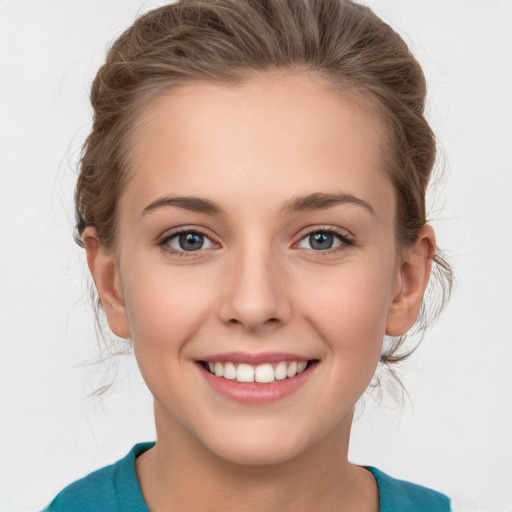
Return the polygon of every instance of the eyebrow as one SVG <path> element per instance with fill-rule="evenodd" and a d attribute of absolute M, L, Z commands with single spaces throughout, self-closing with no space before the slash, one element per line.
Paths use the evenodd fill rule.
<path fill-rule="evenodd" d="M 366 201 L 351 194 L 343 193 L 328 194 L 326 193 L 313 193 L 307 195 L 295 197 L 285 203 L 282 210 L 288 212 L 294 212 L 318 210 L 327 209 L 338 205 L 347 204 L 354 204 L 362 207 L 366 209 L 375 216 L 375 211 L 371 204 Z"/>
<path fill-rule="evenodd" d="M 142 217 L 154 210 L 161 207 L 172 206 L 177 207 L 191 211 L 213 215 L 218 215 L 224 212 L 215 202 L 197 197 L 175 196 L 164 196 L 154 201 L 143 209 L 140 215 Z"/>
<path fill-rule="evenodd" d="M 317 192 L 301 196 L 294 197 L 286 202 L 280 210 L 289 213 L 327 209 L 338 205 L 347 204 L 354 204 L 365 208 L 375 216 L 375 211 L 371 205 L 366 201 L 356 197 L 351 194 L 341 193 L 330 194 Z M 219 215 L 225 212 L 218 204 L 210 200 L 192 196 L 164 196 L 153 201 L 143 209 L 140 215 L 142 217 L 154 210 L 163 207 L 177 207 L 191 211 L 213 215 Z"/>

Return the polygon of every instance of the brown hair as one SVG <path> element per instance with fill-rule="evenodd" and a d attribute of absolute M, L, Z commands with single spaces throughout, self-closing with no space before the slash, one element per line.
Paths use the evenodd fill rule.
<path fill-rule="evenodd" d="M 154 10 L 142 16 L 114 42 L 92 85 L 91 98 L 94 114 L 92 131 L 84 144 L 76 193 L 76 241 L 82 246 L 81 235 L 86 226 L 94 226 L 104 247 L 111 248 L 115 240 L 117 203 L 127 176 L 130 160 L 130 134 L 142 109 L 162 93 L 188 81 L 203 80 L 231 83 L 242 81 L 252 73 L 285 70 L 314 72 L 342 94 L 354 92 L 363 97 L 383 122 L 387 138 L 386 170 L 392 181 L 397 195 L 396 232 L 398 246 L 410 245 L 415 241 L 419 230 L 426 222 L 425 194 L 436 156 L 435 138 L 424 116 L 426 85 L 422 70 L 402 38 L 368 8 L 348 0 L 182 0 Z M 440 285 L 441 293 L 433 316 L 437 316 L 450 293 L 452 280 L 450 267 L 437 251 L 433 275 Z M 401 337 L 386 345 L 381 358 L 382 363 L 395 363 L 410 355 L 399 351 L 405 338 Z M 428 323 L 423 307 L 415 329 L 423 331 Z"/>

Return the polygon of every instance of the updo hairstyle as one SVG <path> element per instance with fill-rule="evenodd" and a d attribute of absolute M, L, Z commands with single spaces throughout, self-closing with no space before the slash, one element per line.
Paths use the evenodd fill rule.
<path fill-rule="evenodd" d="M 395 228 L 397 247 L 405 247 L 414 243 L 426 219 L 425 195 L 436 157 L 436 140 L 424 116 L 426 85 L 424 74 L 402 38 L 368 8 L 348 0 L 182 0 L 153 10 L 142 16 L 115 41 L 108 52 L 105 64 L 99 70 L 92 85 L 91 98 L 94 114 L 92 130 L 83 147 L 76 193 L 76 225 L 75 240 L 82 246 L 82 234 L 86 226 L 95 226 L 103 249 L 110 250 L 115 246 L 117 205 L 130 171 L 131 134 L 141 113 L 151 102 L 180 85 L 199 80 L 230 84 L 241 83 L 252 75 L 275 71 L 306 72 L 319 76 L 341 95 L 360 98 L 381 121 L 386 135 L 383 168 L 393 183 L 397 200 Z M 452 277 L 450 267 L 437 250 L 432 274 L 438 291 L 431 284 L 426 296 L 435 298 L 430 318 L 425 315 L 425 299 L 414 331 L 421 333 L 438 314 L 451 291 Z M 400 350 L 406 336 L 386 341 L 380 361 L 388 366 L 406 358 L 413 349 Z"/>

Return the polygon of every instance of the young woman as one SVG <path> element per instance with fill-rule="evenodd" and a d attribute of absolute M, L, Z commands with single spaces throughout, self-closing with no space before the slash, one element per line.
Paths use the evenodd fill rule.
<path fill-rule="evenodd" d="M 423 72 L 401 38 L 367 8 L 346 0 L 221 0 L 177 2 L 145 14 L 114 43 L 92 86 L 94 125 L 84 147 L 76 193 L 77 239 L 86 249 L 88 263 L 109 327 L 118 336 L 130 339 L 143 377 L 154 398 L 157 443 L 136 445 L 125 458 L 74 483 L 59 494 L 46 510 L 255 511 L 450 511 L 449 498 L 435 491 L 389 477 L 377 469 L 349 463 L 348 448 L 354 406 L 371 381 L 379 362 L 390 365 L 400 360 L 403 336 L 417 321 L 433 264 L 450 280 L 449 268 L 437 251 L 434 230 L 426 223 L 425 194 L 435 157 L 435 139 L 424 117 L 425 83 Z M 393 340 L 383 347 L 385 334 Z"/>

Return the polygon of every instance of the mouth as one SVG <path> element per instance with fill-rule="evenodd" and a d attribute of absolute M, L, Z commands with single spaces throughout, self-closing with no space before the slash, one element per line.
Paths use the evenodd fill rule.
<path fill-rule="evenodd" d="M 200 362 L 204 369 L 216 377 L 241 383 L 253 383 L 266 384 L 293 378 L 302 373 L 317 360 L 293 360 L 291 361 L 282 361 L 271 363 L 265 363 L 257 365 L 253 365 L 244 363 L 237 363 L 230 361 L 225 362 L 217 361 L 202 361 Z"/>
<path fill-rule="evenodd" d="M 277 354 L 267 357 L 261 355 L 256 357 L 223 355 L 219 356 L 213 356 L 207 360 L 197 360 L 198 367 L 205 380 L 214 391 L 228 398 L 239 402 L 252 403 L 261 403 L 277 401 L 293 393 L 304 385 L 317 367 L 320 361 L 316 359 L 293 358 L 288 355 L 278 359 Z"/>

